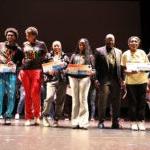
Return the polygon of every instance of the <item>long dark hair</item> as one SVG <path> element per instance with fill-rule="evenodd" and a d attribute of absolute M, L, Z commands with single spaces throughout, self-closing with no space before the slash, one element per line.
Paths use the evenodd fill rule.
<path fill-rule="evenodd" d="M 87 55 L 92 54 L 92 52 L 91 47 L 87 38 L 81 38 L 78 42 L 76 48 L 76 52 L 77 54 L 80 53 L 79 45 L 82 40 L 85 45 L 85 49 L 83 54 Z"/>
<path fill-rule="evenodd" d="M 78 42 L 76 48 L 76 54 L 79 54 L 80 52 L 79 45 L 82 40 L 85 45 L 85 48 L 82 54 L 85 55 L 85 58 L 87 62 L 91 61 L 88 59 L 90 59 L 90 55 L 92 55 L 92 52 L 91 47 L 87 38 L 81 38 Z"/>

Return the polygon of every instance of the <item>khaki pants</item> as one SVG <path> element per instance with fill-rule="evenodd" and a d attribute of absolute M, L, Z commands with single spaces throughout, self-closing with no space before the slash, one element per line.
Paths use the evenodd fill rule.
<path fill-rule="evenodd" d="M 56 104 L 55 115 L 54 119 L 56 120 L 60 119 L 59 118 L 62 114 L 64 104 L 65 100 L 66 91 L 67 85 L 65 82 L 59 82 L 55 81 L 57 82 L 47 82 L 46 89 L 46 99 L 44 100 L 43 113 L 42 111 L 43 116 L 48 116 L 48 115 L 50 111 L 50 107 L 52 103 L 53 100 L 54 102 L 54 98 L 56 94 Z"/>
<path fill-rule="evenodd" d="M 71 85 L 72 99 L 72 125 L 75 126 L 79 125 L 81 127 L 88 127 L 89 123 L 88 121 L 89 117 L 88 102 L 87 97 L 88 99 L 88 94 L 91 82 L 90 77 L 81 78 L 77 78 L 69 77 L 70 87 Z"/>

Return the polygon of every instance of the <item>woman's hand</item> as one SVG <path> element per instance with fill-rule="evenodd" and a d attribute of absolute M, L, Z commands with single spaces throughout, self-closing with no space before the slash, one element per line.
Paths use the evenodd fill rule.
<path fill-rule="evenodd" d="M 54 75 L 58 75 L 58 71 L 54 70 L 50 71 L 49 70 L 49 75 L 56 76 Z"/>
<path fill-rule="evenodd" d="M 10 61 L 6 64 L 11 67 L 12 66 L 14 65 L 14 62 L 12 61 Z"/>

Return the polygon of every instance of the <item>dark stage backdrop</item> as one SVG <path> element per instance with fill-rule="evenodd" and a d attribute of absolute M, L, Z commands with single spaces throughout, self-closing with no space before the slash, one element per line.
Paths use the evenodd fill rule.
<path fill-rule="evenodd" d="M 104 45 L 104 38 L 107 33 L 112 33 L 116 36 L 116 40 L 117 46 L 123 50 L 126 50 L 127 46 L 127 40 L 129 36 L 136 35 L 141 36 L 141 30 L 140 3 L 137 1 L 62 1 L 36 0 L 20 0 L 17 2 L 13 0 L 0 0 L 0 41 L 4 41 L 4 30 L 8 27 L 14 27 L 18 29 L 20 34 L 19 41 L 21 45 L 25 38 L 24 30 L 29 26 L 36 26 L 39 31 L 39 39 L 45 41 L 49 48 L 53 40 L 58 40 L 62 41 L 64 52 L 72 52 L 75 48 L 78 40 L 82 37 L 88 38 L 93 49 L 100 46 Z"/>

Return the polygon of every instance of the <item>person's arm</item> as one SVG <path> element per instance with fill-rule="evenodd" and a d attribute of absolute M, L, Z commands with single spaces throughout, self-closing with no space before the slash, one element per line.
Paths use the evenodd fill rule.
<path fill-rule="evenodd" d="M 72 54 L 70 59 L 69 64 L 74 64 L 74 62 L 75 54 Z"/>
<path fill-rule="evenodd" d="M 96 73 L 95 76 L 95 85 L 98 89 L 100 87 L 100 83 L 98 79 L 98 77 L 99 73 L 98 75 L 100 68 L 99 69 L 100 65 L 100 60 L 99 53 L 96 49 L 95 53 L 95 57 L 94 61 Z"/>
<path fill-rule="evenodd" d="M 45 57 L 48 52 L 48 50 L 45 43 L 43 42 L 42 41 L 41 47 L 42 51 L 41 52 L 41 59 L 40 57 L 42 64 L 44 62 L 46 57 Z"/>
<path fill-rule="evenodd" d="M 64 55 L 64 60 L 65 64 L 64 69 L 66 69 L 69 63 L 69 61 L 70 61 L 68 56 L 66 55 Z"/>
<path fill-rule="evenodd" d="M 96 80 L 96 76 L 95 63 L 95 59 L 93 55 L 90 55 L 89 57 L 90 61 L 91 71 L 91 78 L 92 80 Z"/>

